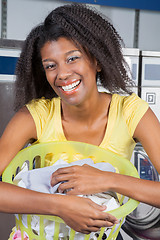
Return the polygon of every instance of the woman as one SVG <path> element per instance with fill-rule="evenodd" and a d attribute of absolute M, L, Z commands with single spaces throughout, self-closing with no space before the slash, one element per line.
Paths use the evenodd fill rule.
<path fill-rule="evenodd" d="M 16 107 L 20 109 L 8 125 L 0 141 L 0 147 L 1 173 L 17 153 L 27 142 L 65 141 L 69 140 L 90 143 L 112 151 L 129 159 L 136 143 L 140 141 L 157 170 L 160 171 L 159 157 L 160 153 L 160 124 L 146 102 L 142 100 L 135 95 L 130 93 L 129 88 L 132 84 L 127 72 L 121 49 L 121 39 L 109 21 L 93 10 L 83 5 L 73 4 L 57 8 L 51 12 L 42 24 L 32 30 L 25 42 L 17 67 L 16 93 L 17 97 Z M 111 226 L 117 222 L 116 218 L 103 212 L 104 208 L 97 205 L 85 199 L 81 199 L 73 195 L 82 194 L 91 194 L 106 191 L 113 191 L 160 208 L 160 183 L 142 180 L 113 173 L 108 173 L 97 170 L 87 165 L 81 167 L 71 167 L 59 170 L 53 173 L 51 182 L 52 186 L 61 181 L 68 181 L 60 185 L 59 192 L 71 189 L 66 196 L 52 196 L 33 192 L 15 187 L 2 183 L 0 188 L 12 195 L 12 203 L 6 201 L 4 196 L 1 202 L 1 210 L 8 212 L 35 213 L 58 215 L 71 227 L 77 231 L 88 233 L 99 230 L 102 226 Z M 97 90 L 97 80 L 108 92 L 103 93 Z M 31 200 L 34 196 L 34 206 L 31 206 Z M 120 92 L 129 94 L 121 97 Z M 44 206 L 45 202 L 49 206 Z"/>

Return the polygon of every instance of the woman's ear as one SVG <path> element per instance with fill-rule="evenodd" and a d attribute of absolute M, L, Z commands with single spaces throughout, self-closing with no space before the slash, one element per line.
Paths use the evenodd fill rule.
<path fill-rule="evenodd" d="M 101 68 L 99 64 L 97 64 L 97 72 L 101 72 L 102 69 Z"/>
<path fill-rule="evenodd" d="M 97 63 L 97 72 L 101 72 L 102 68 L 100 66 L 98 62 Z"/>
<path fill-rule="evenodd" d="M 95 63 L 96 69 L 97 72 L 101 72 L 102 69 L 100 65 L 97 60 L 98 59 L 94 59 Z"/>
<path fill-rule="evenodd" d="M 96 71 L 99 72 L 101 72 L 102 69 L 100 65 L 96 59 L 94 58 L 93 60 L 96 67 Z"/>

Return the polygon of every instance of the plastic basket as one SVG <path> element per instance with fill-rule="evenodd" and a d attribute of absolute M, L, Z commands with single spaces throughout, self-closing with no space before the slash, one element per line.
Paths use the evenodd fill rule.
<path fill-rule="evenodd" d="M 107 162 L 113 165 L 118 170 L 120 174 L 123 174 L 139 178 L 139 176 L 136 169 L 131 162 L 111 152 L 90 144 L 75 142 L 68 141 L 64 142 L 52 142 L 42 143 L 36 144 L 26 148 L 19 152 L 5 170 L 2 176 L 2 179 L 4 182 L 13 183 L 13 179 L 17 172 L 22 166 L 26 160 L 29 164 L 29 169 L 33 169 L 33 167 L 45 167 L 45 161 L 46 157 L 49 154 L 54 155 L 54 159 L 55 161 L 59 159 L 60 155 L 64 153 L 67 154 L 68 162 L 73 162 L 77 158 L 74 156 L 80 156 L 84 158 L 91 158 L 95 162 Z M 53 216 L 49 216 L 37 215 L 40 217 L 39 226 L 39 235 L 35 234 L 32 230 L 31 225 L 31 219 L 32 215 L 27 215 L 27 219 L 28 227 L 24 226 L 22 222 L 22 217 L 19 213 L 16 219 L 16 227 L 21 230 L 21 239 L 23 239 L 23 232 L 26 232 L 28 235 L 30 240 L 39 240 L 46 239 L 44 231 L 44 220 L 48 220 L 55 221 L 54 240 L 59 240 L 59 228 L 61 223 L 64 223 L 63 220 L 58 217 Z M 122 205 L 122 198 L 120 201 L 121 206 L 114 210 L 108 212 L 113 215 L 118 219 L 121 219 L 120 223 L 117 228 L 116 225 L 112 227 L 112 229 L 107 239 L 108 240 L 112 240 L 116 239 L 121 227 L 124 218 L 130 213 L 138 206 L 139 202 L 132 199 L 128 199 L 126 203 Z M 70 240 L 74 239 L 75 231 L 71 229 L 69 238 Z M 101 230 L 98 239 L 102 239 L 105 228 L 101 228 Z M 86 240 L 90 238 L 90 235 L 85 235 L 84 239 Z"/>

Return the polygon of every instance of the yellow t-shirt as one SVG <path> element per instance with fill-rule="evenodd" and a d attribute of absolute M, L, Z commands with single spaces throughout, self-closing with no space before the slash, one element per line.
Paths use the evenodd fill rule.
<path fill-rule="evenodd" d="M 137 125 L 147 110 L 149 105 L 135 94 L 134 93 L 129 96 L 122 96 L 117 94 L 113 94 L 110 106 L 109 113 L 107 128 L 103 139 L 99 147 L 109 150 L 130 160 L 132 153 L 136 143 L 132 137 Z M 37 132 L 38 142 L 59 141 L 67 141 L 66 137 L 65 137 L 61 121 L 61 100 L 57 97 L 50 100 L 43 98 L 37 100 L 33 100 L 28 104 L 26 105 L 32 116 L 34 120 L 36 127 Z"/>

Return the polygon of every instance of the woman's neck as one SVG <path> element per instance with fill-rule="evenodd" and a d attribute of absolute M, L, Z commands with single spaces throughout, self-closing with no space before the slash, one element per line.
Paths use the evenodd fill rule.
<path fill-rule="evenodd" d="M 89 125 L 99 118 L 106 116 L 108 113 L 109 106 L 111 101 L 111 94 L 103 93 L 98 93 L 96 97 L 95 98 L 82 104 L 77 106 L 69 105 L 62 101 L 61 105 L 62 111 L 61 109 L 62 120 L 65 121 L 72 121 L 83 122 L 87 125 Z"/>

